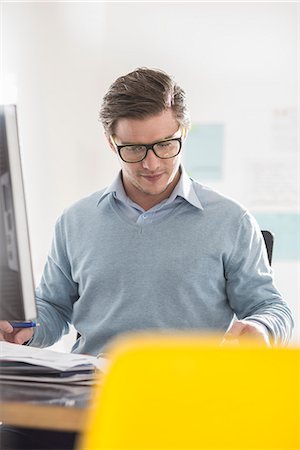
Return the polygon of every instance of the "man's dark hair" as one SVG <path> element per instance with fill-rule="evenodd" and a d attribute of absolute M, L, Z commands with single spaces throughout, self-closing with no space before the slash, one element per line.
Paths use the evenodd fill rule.
<path fill-rule="evenodd" d="M 114 134 L 114 129 L 118 119 L 123 118 L 142 119 L 159 114 L 170 108 L 173 110 L 174 116 L 180 125 L 189 128 L 190 124 L 190 120 L 186 104 L 185 92 L 176 83 L 170 76 L 163 71 L 145 68 L 139 68 L 131 72 L 118 78 L 110 87 L 103 99 L 99 116 L 101 122 L 107 134 Z"/>

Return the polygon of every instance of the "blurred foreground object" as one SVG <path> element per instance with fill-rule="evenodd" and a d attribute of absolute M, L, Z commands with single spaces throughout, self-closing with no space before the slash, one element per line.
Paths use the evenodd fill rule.
<path fill-rule="evenodd" d="M 111 365 L 102 386 L 95 393 L 87 428 L 79 446 L 79 450 L 106 449 L 176 449 L 279 450 L 295 450 L 300 448 L 300 348 L 267 348 L 248 341 L 241 346 L 223 347 L 219 345 L 222 337 L 205 338 L 196 334 L 177 334 L 162 334 L 158 335 L 136 334 L 116 341 L 110 352 Z"/>

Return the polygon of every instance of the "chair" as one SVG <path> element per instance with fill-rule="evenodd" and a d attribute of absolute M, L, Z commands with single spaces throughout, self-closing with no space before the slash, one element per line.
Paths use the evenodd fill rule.
<path fill-rule="evenodd" d="M 257 347 L 252 341 L 237 347 L 223 347 L 219 345 L 220 337 L 208 338 L 193 333 L 179 334 L 155 334 L 157 335 L 137 334 L 117 341 L 110 354 L 111 365 L 102 387 L 95 389 L 93 402 L 86 430 L 81 439 L 79 450 L 139 450 L 189 450 L 193 449 L 218 450 L 295 450 L 300 448 L 299 424 L 300 420 L 300 349 Z"/>
<path fill-rule="evenodd" d="M 267 251 L 269 263 L 271 266 L 272 260 L 273 250 L 274 238 L 274 234 L 267 230 L 263 230 L 261 231 L 264 239 Z"/>

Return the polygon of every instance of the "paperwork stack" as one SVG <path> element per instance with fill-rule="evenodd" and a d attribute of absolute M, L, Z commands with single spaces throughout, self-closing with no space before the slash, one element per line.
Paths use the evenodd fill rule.
<path fill-rule="evenodd" d="M 0 342 L 0 380 L 14 382 L 28 382 L 61 384 L 84 385 L 93 384 L 98 377 L 94 376 L 99 372 L 103 372 L 106 370 L 107 362 L 104 358 L 97 358 L 93 356 L 59 352 L 43 349 L 4 342 Z"/>

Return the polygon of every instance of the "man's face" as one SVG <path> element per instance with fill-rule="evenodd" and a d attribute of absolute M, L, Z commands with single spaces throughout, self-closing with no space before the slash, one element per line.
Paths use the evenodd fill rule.
<path fill-rule="evenodd" d="M 181 153 L 173 158 L 167 159 L 162 159 L 157 157 L 151 149 L 144 160 L 136 163 L 126 163 L 119 157 L 120 164 L 122 169 L 123 183 L 127 195 L 134 201 L 145 209 L 149 209 L 169 196 L 180 178 L 179 169 L 181 158 Z M 123 118 L 118 120 L 116 125 L 114 137 L 115 141 L 118 145 L 127 144 L 150 144 L 161 141 L 167 138 L 175 137 L 179 137 L 178 133 L 179 125 L 171 110 L 167 110 L 155 116 L 140 120 Z M 110 141 L 111 148 L 116 152 L 116 149 Z"/>

